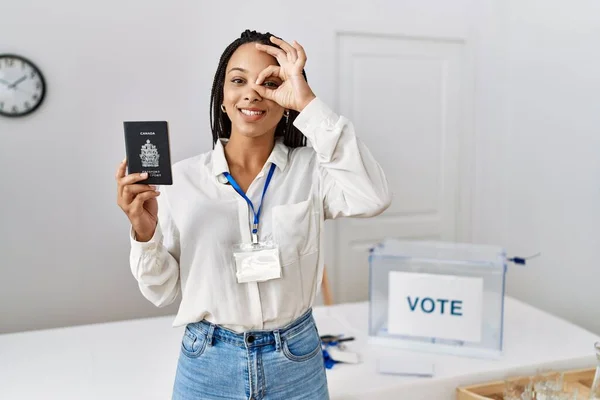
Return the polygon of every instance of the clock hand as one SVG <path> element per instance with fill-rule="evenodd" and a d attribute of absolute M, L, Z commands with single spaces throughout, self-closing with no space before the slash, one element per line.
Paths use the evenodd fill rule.
<path fill-rule="evenodd" d="M 8 86 L 10 87 L 8 88 L 16 88 L 16 87 L 18 84 L 26 79 L 26 76 L 24 76 L 22 77 L 12 84 Z"/>
<path fill-rule="evenodd" d="M 14 89 L 27 94 L 29 95 L 33 95 L 33 93 L 27 90 L 22 89 L 22 88 L 17 87 L 15 88 Z"/>
<path fill-rule="evenodd" d="M 10 85 L 10 82 L 7 81 L 3 79 L 0 79 L 0 83 L 1 82 L 5 84 Z"/>
<path fill-rule="evenodd" d="M 34 93 L 30 91 L 19 87 L 15 87 L 14 90 L 15 91 L 21 92 L 26 94 L 33 97 Z M 8 89 L 8 85 L 7 88 L 2 90 L 6 90 Z"/>

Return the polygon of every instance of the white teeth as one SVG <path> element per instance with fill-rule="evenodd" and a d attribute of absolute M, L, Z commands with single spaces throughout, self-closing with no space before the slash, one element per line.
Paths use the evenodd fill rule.
<path fill-rule="evenodd" d="M 244 109 L 240 109 L 240 110 L 243 114 L 251 116 L 257 115 L 261 115 L 265 112 L 263 111 L 252 111 Z"/>

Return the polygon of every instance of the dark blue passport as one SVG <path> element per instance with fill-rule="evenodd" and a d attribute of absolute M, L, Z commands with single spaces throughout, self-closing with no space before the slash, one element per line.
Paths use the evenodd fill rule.
<path fill-rule="evenodd" d="M 172 176 L 169 140 L 168 125 L 166 121 L 124 121 L 124 127 L 128 174 L 147 172 L 148 178 L 137 183 L 159 185 L 172 185 Z"/>

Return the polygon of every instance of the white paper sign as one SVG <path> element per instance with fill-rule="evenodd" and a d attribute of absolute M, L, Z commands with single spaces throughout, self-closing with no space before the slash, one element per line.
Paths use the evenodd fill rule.
<path fill-rule="evenodd" d="M 477 342 L 481 342 L 482 328 L 483 279 L 479 278 L 392 271 L 389 276 L 388 332 L 393 334 Z"/>

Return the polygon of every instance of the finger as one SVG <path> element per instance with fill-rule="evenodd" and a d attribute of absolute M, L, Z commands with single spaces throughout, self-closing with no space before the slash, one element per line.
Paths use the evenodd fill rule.
<path fill-rule="evenodd" d="M 306 63 L 307 59 L 306 53 L 303 47 L 298 42 L 294 41 L 292 45 L 296 48 L 298 56 L 298 61 L 302 67 L 303 68 Z"/>
<path fill-rule="evenodd" d="M 295 63 L 298 57 L 296 49 L 289 44 L 285 41 L 274 36 L 270 37 L 272 43 L 276 44 L 283 49 L 286 53 L 290 62 Z"/>
<path fill-rule="evenodd" d="M 146 173 L 133 173 L 121 178 L 119 183 L 124 186 L 125 185 L 133 184 L 134 183 L 144 180 L 148 178 L 148 174 Z"/>
<path fill-rule="evenodd" d="M 141 193 L 137 195 L 131 204 L 132 205 L 131 209 L 132 213 L 138 215 L 142 213 L 143 211 L 143 206 L 144 202 L 152 198 L 158 197 L 160 194 L 160 192 L 154 191 L 149 191 L 147 192 Z"/>
<path fill-rule="evenodd" d="M 120 183 L 121 179 L 126 176 L 127 160 L 126 156 L 121 163 L 119 165 L 115 174 L 115 178 L 117 182 L 117 194 L 118 198 L 120 198 L 122 194 L 122 187 Z"/>
<path fill-rule="evenodd" d="M 280 66 L 272 65 L 263 70 L 258 76 L 258 77 L 255 83 L 258 85 L 262 85 L 266 78 L 273 76 L 280 77 Z"/>
<path fill-rule="evenodd" d="M 280 65 L 288 60 L 287 54 L 281 49 L 277 48 L 273 46 L 260 44 L 261 43 L 257 43 L 256 46 L 257 49 L 266 52 L 266 53 L 271 55 L 277 59 Z"/>
<path fill-rule="evenodd" d="M 273 94 L 274 90 L 273 89 L 269 89 L 263 86 L 254 84 L 254 89 L 259 95 L 261 97 L 264 99 L 270 100 L 274 100 L 274 98 Z"/>
<path fill-rule="evenodd" d="M 126 205 L 130 205 L 133 201 L 136 195 L 145 191 L 142 187 L 144 186 L 148 186 L 150 185 L 133 184 L 123 186 L 120 197 L 120 200 Z"/>
<path fill-rule="evenodd" d="M 118 179 L 118 196 L 122 196 L 124 187 L 131 184 L 147 179 L 148 177 L 147 173 L 134 173 L 127 175 Z"/>
<path fill-rule="evenodd" d="M 126 175 L 127 159 L 125 158 L 119 165 L 116 171 L 115 177 L 117 181 L 118 180 Z"/>
<path fill-rule="evenodd" d="M 157 187 L 153 185 L 137 184 L 132 184 L 130 185 L 126 185 L 123 190 L 124 196 L 129 195 L 134 196 L 140 193 L 142 193 L 148 191 L 156 191 Z"/>

